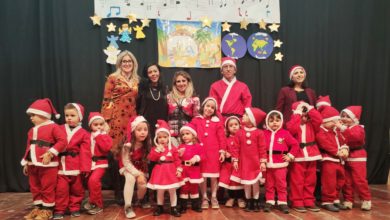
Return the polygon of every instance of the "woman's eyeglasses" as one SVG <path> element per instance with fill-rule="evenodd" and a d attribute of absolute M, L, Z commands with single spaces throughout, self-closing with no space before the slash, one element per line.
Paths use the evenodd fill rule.
<path fill-rule="evenodd" d="M 182 80 L 176 80 L 175 83 L 178 83 L 182 82 L 183 83 L 188 81 L 184 79 Z"/>
<path fill-rule="evenodd" d="M 126 64 L 133 63 L 133 61 L 131 60 L 122 60 L 121 62 L 122 64 Z"/>

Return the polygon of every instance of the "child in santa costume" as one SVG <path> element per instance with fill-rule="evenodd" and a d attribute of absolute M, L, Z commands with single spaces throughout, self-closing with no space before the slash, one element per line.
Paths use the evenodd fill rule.
<path fill-rule="evenodd" d="M 320 113 L 324 107 L 327 106 L 331 106 L 331 101 L 329 95 L 325 95 L 327 96 L 319 96 L 316 102 L 316 108 Z"/>
<path fill-rule="evenodd" d="M 221 73 L 223 76 L 223 78 L 213 83 L 210 88 L 209 95 L 210 97 L 214 97 L 217 101 L 219 113 L 225 118 L 234 115 L 240 118 L 243 116 L 246 107 L 250 107 L 252 102 L 252 96 L 248 87 L 246 84 L 236 79 L 237 68 L 235 59 L 228 57 L 223 57 L 221 63 Z"/>
<path fill-rule="evenodd" d="M 198 142 L 197 137 L 197 133 L 194 126 L 190 123 L 183 126 L 180 130 L 181 138 L 183 142 L 178 148 L 180 158 L 182 162 L 182 166 L 183 170 L 182 174 L 182 178 L 185 183 L 180 190 L 180 200 L 181 198 L 180 211 L 181 213 L 185 213 L 187 208 L 188 199 L 192 199 L 192 209 L 197 212 L 202 212 L 202 209 L 200 205 L 198 188 L 200 183 L 204 182 L 204 179 L 201 174 L 200 163 L 204 158 L 204 154 L 203 147 Z"/>
<path fill-rule="evenodd" d="M 223 125 L 217 115 L 217 103 L 215 99 L 211 97 L 207 97 L 203 102 L 201 106 L 200 113 L 201 115 L 192 119 L 191 123 L 195 126 L 199 140 L 203 145 L 205 156 L 204 160 L 200 163 L 202 176 L 206 179 L 204 182 L 200 184 L 202 196 L 202 208 L 205 209 L 209 208 L 209 200 L 207 194 L 207 178 L 210 178 L 211 188 L 211 205 L 214 210 L 219 208 L 217 197 L 218 180 L 221 164 L 224 160 L 226 147 L 226 140 Z"/>
<path fill-rule="evenodd" d="M 112 138 L 108 134 L 109 130 L 109 126 L 105 121 L 102 115 L 98 112 L 90 112 L 88 119 L 88 124 L 91 130 L 90 141 L 90 148 L 92 156 L 91 173 L 88 178 L 87 186 L 88 184 L 89 197 L 88 201 L 84 206 L 88 213 L 93 215 L 103 211 L 103 202 L 101 188 L 101 181 L 104 174 L 108 165 L 107 155 L 111 149 L 113 142 Z"/>
<path fill-rule="evenodd" d="M 58 178 L 56 190 L 56 202 L 53 219 L 60 219 L 64 218 L 65 211 L 68 209 L 70 212 L 72 217 L 76 217 L 80 216 L 80 206 L 84 196 L 84 190 L 82 182 L 82 175 L 86 176 L 90 173 L 91 165 L 90 134 L 80 126 L 84 115 L 84 108 L 81 104 L 75 103 L 68 103 L 64 108 L 65 120 L 65 124 L 60 127 L 67 135 L 67 139 L 68 143 L 65 151 L 59 154 L 60 160 L 60 164 L 58 174 Z"/>
<path fill-rule="evenodd" d="M 365 133 L 364 126 L 359 124 L 362 108 L 361 106 L 349 106 L 341 111 L 341 123 L 336 125 L 340 128 L 342 134 L 346 139 L 350 152 L 349 156 L 346 160 L 345 168 L 346 182 L 343 190 L 345 199 L 344 204 L 348 209 L 352 209 L 354 198 L 354 190 L 358 193 L 359 197 L 362 201 L 361 209 L 366 211 L 371 210 L 371 197 L 366 177 L 367 173 L 366 165 L 367 157 L 367 153 L 364 147 L 365 143 Z"/>
<path fill-rule="evenodd" d="M 58 120 L 60 115 L 58 115 L 49 98 L 35 100 L 27 110 L 26 112 L 30 117 L 31 122 L 35 125 L 29 130 L 28 134 L 26 150 L 21 163 L 23 167 L 23 173 L 29 177 L 30 190 L 33 198 L 34 209 L 23 218 L 28 219 L 33 219 L 44 220 L 52 218 L 52 210 L 55 204 L 55 193 L 57 182 L 57 177 L 59 161 L 58 154 L 65 150 L 67 144 L 66 135 L 60 127 L 60 126 L 50 120 L 53 113 Z"/>
<path fill-rule="evenodd" d="M 316 135 L 316 140 L 322 154 L 321 174 L 322 196 L 322 207 L 330 211 L 337 212 L 341 209 L 346 209 L 344 205 L 340 204 L 339 193 L 344 185 L 345 180 L 344 161 L 348 156 L 349 150 L 347 145 L 345 145 L 345 141 L 341 135 L 339 130 L 336 129 L 336 124 L 340 118 L 339 113 L 335 108 L 329 106 L 325 106 L 321 113 L 323 120 L 322 124 Z"/>
<path fill-rule="evenodd" d="M 286 127 L 299 143 L 300 148 L 293 162 L 289 164 L 289 180 L 290 192 L 289 196 L 291 203 L 291 207 L 298 212 L 305 212 L 308 210 L 316 212 L 321 211 L 315 204 L 315 199 L 314 194 L 317 178 L 316 173 L 317 165 L 317 161 L 322 158 L 315 139 L 315 134 L 319 131 L 322 121 L 322 116 L 314 107 L 302 101 L 293 103 L 292 108 L 293 113 L 289 122 L 287 122 Z"/>
<path fill-rule="evenodd" d="M 176 189 L 183 185 L 179 178 L 183 170 L 181 167 L 181 162 L 179 158 L 177 148 L 171 145 L 171 139 L 170 130 L 166 121 L 162 120 L 157 120 L 154 142 L 155 146 L 151 150 L 148 156 L 148 159 L 156 163 L 152 171 L 147 187 L 154 190 L 157 190 L 157 207 L 153 214 L 154 216 L 158 216 L 163 213 L 164 195 L 165 191 L 168 191 L 169 193 L 171 205 L 171 215 L 177 217 L 181 216 L 180 212 L 177 208 L 177 200 Z"/>
<path fill-rule="evenodd" d="M 232 156 L 233 155 L 237 154 L 237 144 L 235 140 L 235 134 L 239 131 L 240 127 L 240 119 L 236 116 L 228 116 L 225 121 L 225 127 L 227 139 L 226 140 L 227 146 L 226 150 L 225 159 L 221 166 L 219 182 L 219 186 L 224 188 L 228 190 L 229 197 L 225 204 L 226 207 L 233 207 L 236 200 L 240 208 L 245 208 L 244 194 L 243 190 L 243 186 L 239 183 L 235 182 L 230 179 L 234 169 L 233 165 Z"/>
<path fill-rule="evenodd" d="M 235 138 L 237 143 L 238 150 L 233 155 L 233 165 L 235 169 L 232 174 L 231 179 L 232 180 L 239 183 L 244 184 L 245 196 L 247 200 L 245 211 L 254 211 L 258 212 L 260 210 L 259 203 L 260 186 L 259 182 L 262 178 L 262 172 L 266 171 L 266 161 L 267 161 L 265 137 L 263 131 L 256 127 L 263 121 L 266 115 L 260 108 L 245 108 L 245 113 L 242 119 L 242 128 L 237 133 Z"/>
<path fill-rule="evenodd" d="M 265 186 L 266 190 L 266 203 L 264 209 L 265 212 L 269 212 L 272 206 L 276 205 L 275 196 L 275 192 L 277 193 L 278 199 L 277 203 L 280 209 L 283 213 L 288 214 L 289 210 L 287 204 L 287 181 L 286 181 L 289 162 L 292 162 L 299 152 L 299 147 L 298 143 L 288 130 L 282 128 L 283 124 L 283 116 L 281 112 L 274 110 L 267 114 L 266 121 L 266 129 L 264 132 L 266 143 L 268 147 L 267 154 L 267 163 L 266 182 Z"/>
<path fill-rule="evenodd" d="M 126 142 L 123 146 L 121 150 L 121 159 L 119 162 L 120 171 L 119 169 L 120 174 L 125 176 L 124 194 L 125 206 L 124 204 L 125 214 L 127 218 L 132 218 L 137 217 L 132 208 L 132 201 L 134 190 L 135 183 L 137 186 L 137 200 L 142 201 L 146 193 L 146 189 L 147 180 L 146 176 L 148 171 L 147 156 L 147 152 L 151 144 L 149 130 L 149 126 L 146 120 L 143 116 L 134 116 L 129 119 L 129 121 L 126 132 Z"/>

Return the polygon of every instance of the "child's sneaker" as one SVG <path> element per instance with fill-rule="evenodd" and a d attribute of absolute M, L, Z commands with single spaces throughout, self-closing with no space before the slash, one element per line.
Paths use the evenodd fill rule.
<path fill-rule="evenodd" d="M 281 204 L 280 206 L 279 204 L 279 208 L 284 214 L 288 214 L 289 213 L 289 209 L 287 205 L 288 204 Z"/>
<path fill-rule="evenodd" d="M 319 212 L 320 210 L 320 208 L 318 206 L 314 205 L 310 206 L 306 206 L 305 208 L 310 211 L 315 212 Z"/>
<path fill-rule="evenodd" d="M 204 209 L 208 209 L 209 207 L 209 202 L 207 198 L 204 198 L 202 201 L 201 208 Z"/>
<path fill-rule="evenodd" d="M 240 198 L 239 200 L 238 198 L 238 207 L 241 208 L 245 208 L 246 204 L 245 200 Z"/>
<path fill-rule="evenodd" d="M 23 219 L 30 220 L 31 220 L 35 218 L 39 212 L 40 211 L 39 207 L 34 207 L 34 209 L 29 212 L 31 213 L 29 213 L 23 217 L 25 218 Z"/>
<path fill-rule="evenodd" d="M 74 211 L 72 212 L 71 213 L 71 217 L 79 217 L 81 215 L 80 212 L 81 211 Z"/>
<path fill-rule="evenodd" d="M 230 198 L 226 201 L 225 206 L 228 207 L 233 207 L 234 203 L 235 200 L 232 198 Z"/>
<path fill-rule="evenodd" d="M 353 203 L 349 201 L 344 201 L 343 204 L 347 209 L 352 210 L 353 206 Z"/>
<path fill-rule="evenodd" d="M 299 207 L 293 207 L 294 210 L 301 213 L 306 213 L 307 211 L 307 209 L 306 208 L 302 206 L 297 206 Z"/>
<path fill-rule="evenodd" d="M 136 217 L 136 215 L 133 210 L 131 206 L 129 206 L 125 208 L 125 214 L 126 218 L 131 218 L 129 219 Z"/>
<path fill-rule="evenodd" d="M 370 211 L 371 209 L 371 201 L 363 201 L 362 204 L 361 209 L 364 211 Z"/>
<path fill-rule="evenodd" d="M 36 217 L 35 216 L 35 220 L 48 220 L 52 218 L 53 216 L 53 214 L 51 210 L 47 209 L 43 209 L 39 210 L 39 211 Z"/>
<path fill-rule="evenodd" d="M 219 205 L 218 201 L 216 197 L 212 197 L 211 200 L 211 207 L 214 209 L 219 209 Z"/>
<path fill-rule="evenodd" d="M 86 202 L 83 206 L 83 208 L 87 210 L 87 211 L 92 209 L 96 206 L 88 202 Z"/>
<path fill-rule="evenodd" d="M 270 212 L 272 207 L 272 204 L 268 203 L 265 203 L 265 205 L 263 211 L 266 212 Z"/>
<path fill-rule="evenodd" d="M 63 219 L 64 218 L 64 214 L 62 213 L 54 213 L 53 218 L 54 219 Z"/>
<path fill-rule="evenodd" d="M 103 211 L 103 209 L 95 205 L 94 206 L 93 204 L 91 209 L 87 211 L 88 214 L 93 215 L 97 214 Z"/>

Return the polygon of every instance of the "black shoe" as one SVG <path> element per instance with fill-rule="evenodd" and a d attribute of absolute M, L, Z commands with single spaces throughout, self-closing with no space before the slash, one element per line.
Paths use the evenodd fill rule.
<path fill-rule="evenodd" d="M 302 206 L 297 206 L 299 207 L 293 207 L 294 210 L 301 213 L 306 213 L 307 211 L 307 209 L 306 208 Z"/>
<path fill-rule="evenodd" d="M 312 206 L 305 206 L 306 209 L 313 212 L 319 212 L 320 210 L 320 208 L 318 206 L 314 205 Z"/>
<path fill-rule="evenodd" d="M 199 203 L 201 203 L 200 198 L 196 198 L 198 199 L 192 199 L 191 204 L 192 210 L 194 210 L 196 212 L 202 212 L 201 204 Z M 187 205 L 187 200 L 185 201 L 186 203 Z"/>
<path fill-rule="evenodd" d="M 264 210 L 264 212 L 270 212 L 272 207 L 272 204 L 268 203 L 265 203 Z"/>
<path fill-rule="evenodd" d="M 253 211 L 255 212 L 259 212 L 260 211 L 260 207 L 259 204 L 260 206 L 260 201 L 256 199 L 254 199 L 253 202 Z"/>
<path fill-rule="evenodd" d="M 186 213 L 187 209 L 187 199 L 181 199 L 179 200 L 180 208 L 179 210 L 181 214 Z"/>
<path fill-rule="evenodd" d="M 246 207 L 245 207 L 244 211 L 249 212 L 254 210 L 254 200 L 252 199 L 247 199 Z"/>
<path fill-rule="evenodd" d="M 171 213 L 170 214 L 176 217 L 180 217 L 181 215 L 179 211 L 176 207 L 175 205 L 175 207 L 171 207 Z"/>
<path fill-rule="evenodd" d="M 347 208 L 344 204 L 338 203 L 334 203 L 333 205 L 339 209 L 342 210 L 348 210 L 348 206 Z"/>
<path fill-rule="evenodd" d="M 279 204 L 279 208 L 284 214 L 288 214 L 289 213 L 289 209 L 287 205 L 285 204 L 281 204 L 280 206 Z"/>
<path fill-rule="evenodd" d="M 115 195 L 115 201 L 118 205 L 123 206 L 124 204 L 124 200 L 123 193 L 121 192 L 116 192 Z"/>
<path fill-rule="evenodd" d="M 335 212 L 339 212 L 339 208 L 338 208 L 332 204 L 326 204 L 322 206 L 323 208 L 329 211 Z"/>
<path fill-rule="evenodd" d="M 153 211 L 153 216 L 160 216 L 163 212 L 163 206 L 161 205 L 157 205 L 157 206 L 154 212 Z"/>

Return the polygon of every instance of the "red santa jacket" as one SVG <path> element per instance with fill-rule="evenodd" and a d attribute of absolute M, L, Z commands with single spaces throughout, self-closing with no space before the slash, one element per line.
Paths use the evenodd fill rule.
<path fill-rule="evenodd" d="M 234 157 L 233 156 L 233 155 L 237 155 L 238 154 L 237 150 L 238 152 L 238 147 L 237 147 L 238 145 L 235 138 L 235 135 L 230 134 L 226 139 L 227 146 L 226 151 L 227 152 L 231 155 L 230 158 Z M 225 162 L 227 160 L 231 160 L 229 161 L 233 162 L 232 159 L 225 158 Z"/>
<path fill-rule="evenodd" d="M 65 151 L 60 154 L 60 165 L 58 173 L 61 175 L 69 175 L 74 176 L 80 174 L 80 172 L 87 172 L 91 170 L 91 162 L 90 139 L 90 134 L 84 129 L 80 125 L 76 127 L 71 130 L 68 124 L 65 124 L 60 127 L 67 135 L 67 139 L 68 143 Z"/>
<path fill-rule="evenodd" d="M 267 168 L 278 168 L 287 167 L 289 163 L 283 160 L 283 154 L 289 154 L 293 159 L 297 155 L 299 151 L 299 147 L 298 143 L 294 137 L 286 129 L 280 129 L 275 131 L 269 130 L 264 130 L 265 139 L 268 147 L 267 154 Z"/>
<path fill-rule="evenodd" d="M 311 161 L 320 160 L 322 157 L 317 145 L 316 140 L 315 134 L 319 131 L 322 121 L 322 117 L 320 113 L 315 109 L 313 108 L 307 112 L 310 119 L 307 123 L 301 125 L 301 115 L 296 113 L 292 115 L 290 121 L 286 125 L 287 128 L 300 144 L 300 149 L 293 162 Z"/>
<path fill-rule="evenodd" d="M 109 135 L 104 132 L 96 131 L 98 132 L 95 132 L 91 133 L 91 139 L 90 137 L 91 145 L 92 161 L 91 170 L 95 170 L 97 168 L 106 168 L 108 167 L 108 163 L 107 156 L 111 148 L 113 143 L 112 139 Z"/>
<path fill-rule="evenodd" d="M 248 87 L 245 83 L 239 81 L 235 78 L 230 82 L 224 78 L 217 81 L 212 84 L 209 92 L 209 96 L 215 98 L 218 104 L 219 108 L 219 112 L 223 114 L 234 114 L 242 116 L 244 113 L 246 107 L 251 107 L 252 101 L 252 96 Z"/>
<path fill-rule="evenodd" d="M 207 150 L 218 152 L 225 152 L 226 150 L 226 139 L 224 129 L 224 127 L 220 120 L 217 116 L 214 116 L 210 118 L 205 118 L 202 116 L 197 116 L 191 121 L 191 125 L 192 123 L 196 129 L 198 136 L 199 141 L 200 141 Z"/>
<path fill-rule="evenodd" d="M 316 140 L 322 154 L 322 161 L 326 161 L 341 162 L 340 158 L 336 155 L 340 150 L 344 148 L 348 149 L 348 145 L 345 145 L 345 141 L 338 130 L 329 130 L 321 126 L 318 133 L 316 135 Z"/>
<path fill-rule="evenodd" d="M 152 149 L 148 155 L 148 159 L 151 161 L 157 162 L 161 161 L 162 162 L 166 161 L 170 161 L 175 164 L 175 165 L 177 168 L 181 167 L 181 161 L 179 158 L 178 152 L 176 147 L 171 147 L 171 149 L 168 148 L 168 146 L 165 146 L 163 152 L 158 151 L 157 148 L 158 147 L 153 147 Z"/>
<path fill-rule="evenodd" d="M 349 151 L 349 156 L 346 161 L 356 161 L 354 162 L 362 161 L 366 161 L 367 159 L 367 153 L 365 149 L 364 150 L 365 140 L 365 133 L 364 126 L 360 125 L 354 125 L 344 129 L 343 129 L 341 133 L 346 140 L 346 143 L 349 147 L 350 153 Z"/>
<path fill-rule="evenodd" d="M 28 133 L 27 144 L 26 150 L 22 160 L 21 165 L 23 166 L 27 164 L 32 165 L 43 167 L 57 167 L 59 164 L 59 160 L 57 155 L 65 149 L 67 143 L 66 138 L 66 134 L 61 130 L 59 126 L 52 121 L 47 121 L 30 129 Z M 41 157 L 48 149 L 54 156 L 49 164 L 45 165 L 41 162 L 43 161 Z"/>
<path fill-rule="evenodd" d="M 179 145 L 178 150 L 184 149 L 184 151 L 180 158 L 182 162 L 182 169 L 183 167 L 182 177 L 184 181 L 188 181 L 191 183 L 199 183 L 203 182 L 203 178 L 201 174 L 200 167 L 199 163 L 204 159 L 204 153 L 203 146 L 197 143 L 191 143 L 187 144 L 183 144 Z M 198 162 L 194 165 L 190 166 L 186 166 L 185 162 L 192 159 L 194 157 L 196 157 Z"/>

